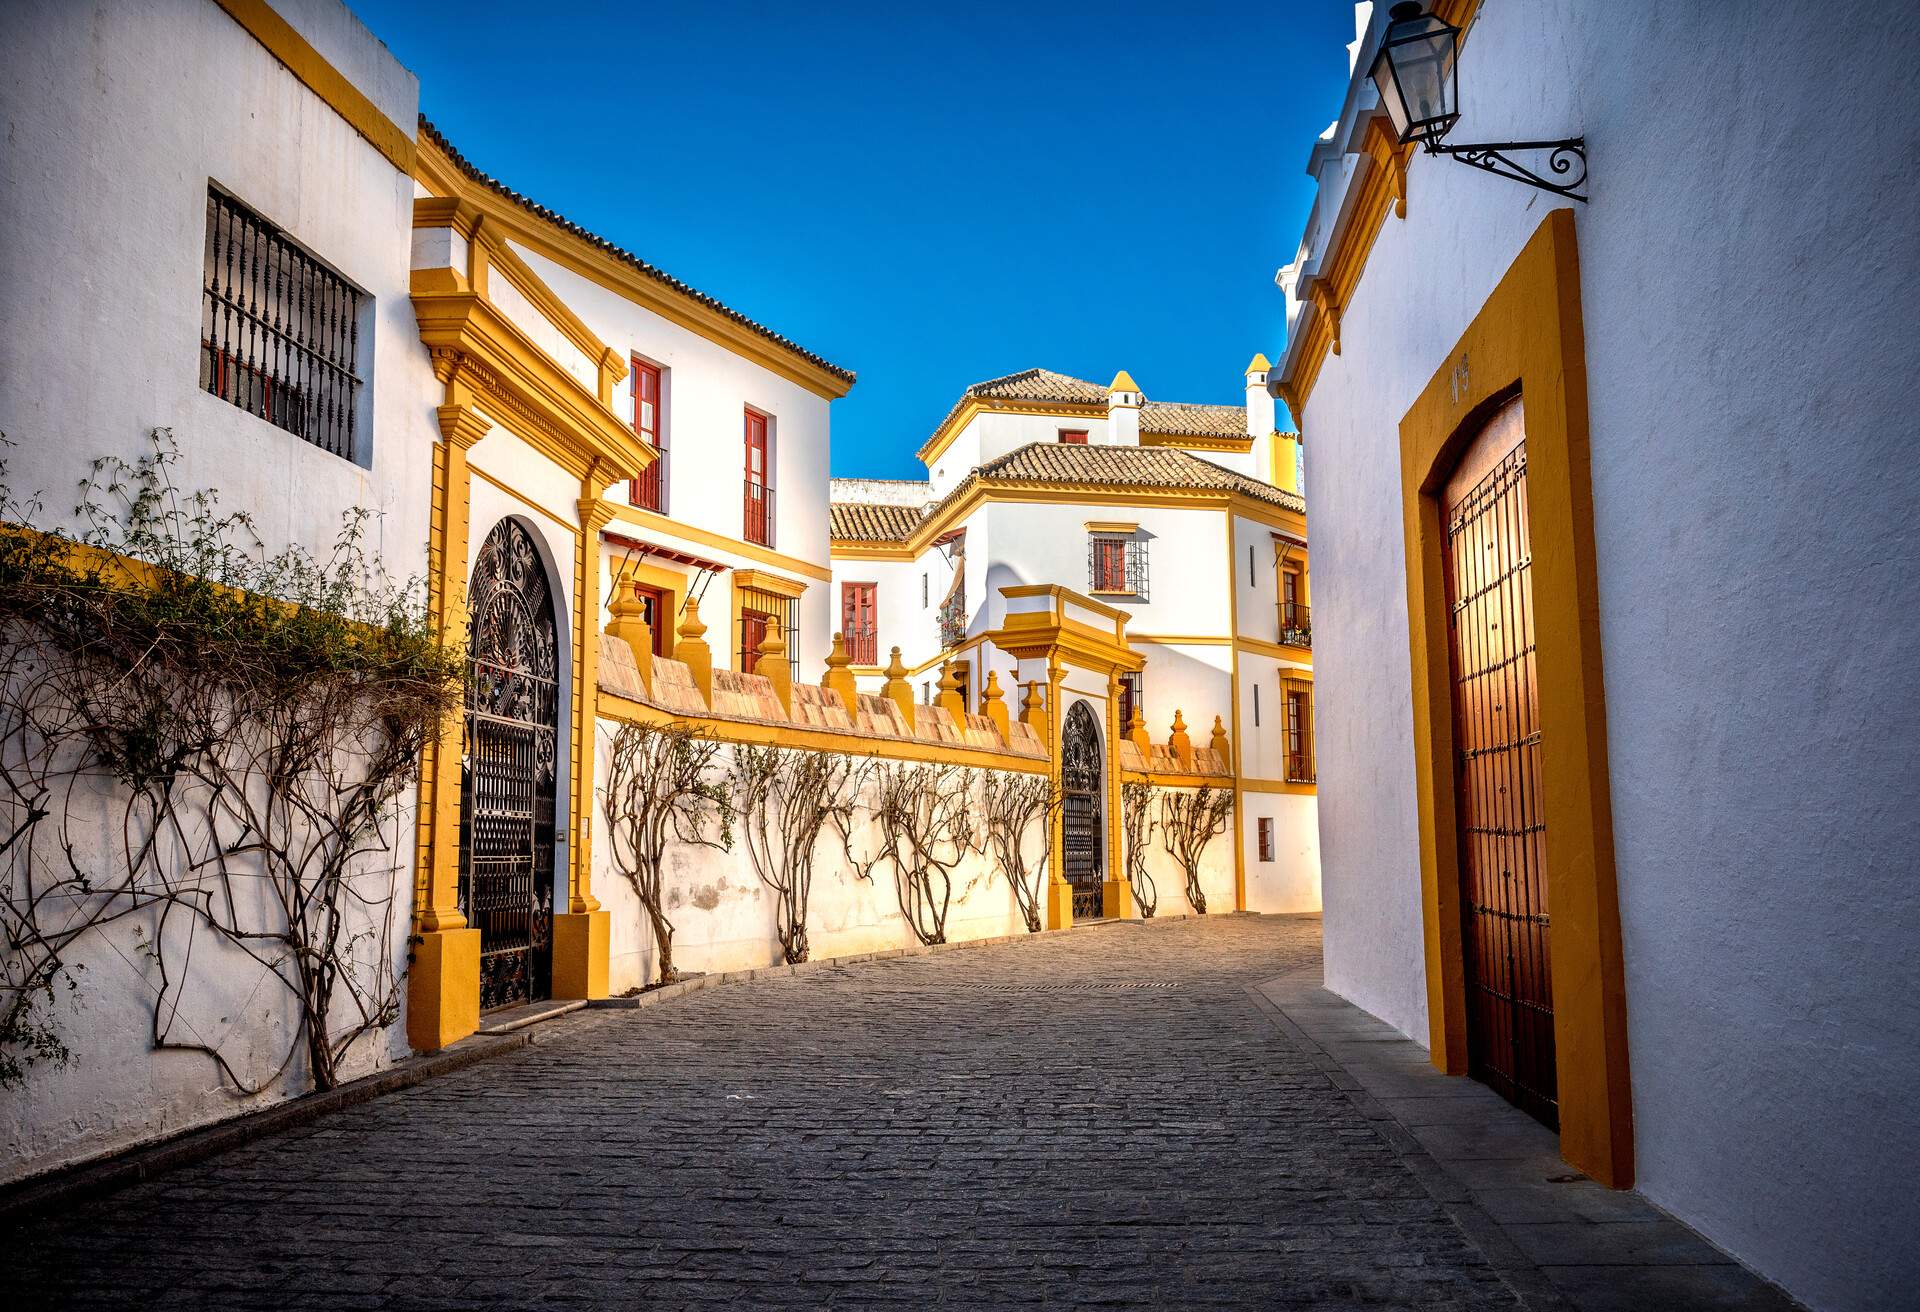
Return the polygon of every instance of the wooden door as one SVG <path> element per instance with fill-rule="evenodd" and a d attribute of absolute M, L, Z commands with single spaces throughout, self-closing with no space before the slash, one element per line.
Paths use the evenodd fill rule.
<path fill-rule="evenodd" d="M 854 664 L 869 666 L 877 664 L 877 630 L 875 616 L 876 585 L 872 583 L 843 583 L 842 627 L 849 657 Z"/>
<path fill-rule="evenodd" d="M 1523 407 L 1517 397 L 1493 416 L 1463 454 L 1443 493 L 1467 1011 L 1469 1073 L 1555 1129 L 1558 1119 L 1541 780 L 1541 740 L 1537 701 Z"/>

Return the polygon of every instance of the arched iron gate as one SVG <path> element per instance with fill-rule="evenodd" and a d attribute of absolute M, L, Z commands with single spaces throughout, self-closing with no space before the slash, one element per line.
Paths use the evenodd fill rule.
<path fill-rule="evenodd" d="M 483 1010 L 544 998 L 550 995 L 558 725 L 558 646 L 553 594 L 535 544 L 527 529 L 507 518 L 491 530 L 476 559 L 469 593 L 471 677 L 466 701 L 459 890 L 462 913 L 481 933 L 481 1006 Z"/>
<path fill-rule="evenodd" d="M 1103 840 L 1103 762 L 1098 730 L 1085 702 L 1076 702 L 1068 712 L 1062 738 L 1064 873 L 1072 888 L 1072 914 L 1076 920 L 1096 918 L 1103 914 L 1104 845 Z"/>

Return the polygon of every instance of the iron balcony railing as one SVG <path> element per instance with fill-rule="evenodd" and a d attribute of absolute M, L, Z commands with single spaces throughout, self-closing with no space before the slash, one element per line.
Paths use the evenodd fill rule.
<path fill-rule="evenodd" d="M 956 588 L 942 604 L 938 613 L 939 637 L 942 648 L 951 648 L 965 640 L 967 631 L 967 614 L 963 589 Z"/>
<path fill-rule="evenodd" d="M 1308 648 L 1312 646 L 1311 637 L 1310 607 L 1305 603 L 1295 602 L 1281 602 L 1280 607 L 1280 639 L 1283 644 Z"/>
<path fill-rule="evenodd" d="M 664 514 L 663 481 L 664 452 L 656 451 L 656 459 L 646 467 L 640 476 L 629 483 L 630 502 L 634 507 Z"/>
<path fill-rule="evenodd" d="M 856 665 L 872 666 L 877 664 L 877 627 L 872 625 L 850 627 L 845 630 L 845 637 L 849 659 Z"/>
<path fill-rule="evenodd" d="M 1312 783 L 1316 782 L 1313 760 L 1305 753 L 1289 752 L 1286 756 L 1285 771 L 1285 781 L 1291 783 Z"/>
<path fill-rule="evenodd" d="M 746 541 L 765 546 L 772 546 L 774 537 L 774 488 L 750 478 L 744 482 L 744 514 L 743 535 Z"/>

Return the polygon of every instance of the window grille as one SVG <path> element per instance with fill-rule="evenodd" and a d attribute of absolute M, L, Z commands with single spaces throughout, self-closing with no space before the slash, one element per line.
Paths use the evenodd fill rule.
<path fill-rule="evenodd" d="M 1283 684 L 1284 704 L 1285 780 L 1294 783 L 1315 783 L 1315 771 L 1312 732 L 1310 692 L 1303 686 Z"/>
<path fill-rule="evenodd" d="M 955 646 L 966 639 L 968 620 L 964 587 L 960 580 L 956 579 L 955 585 L 941 605 L 938 613 L 939 639 L 943 649 Z"/>
<path fill-rule="evenodd" d="M 1131 594 L 1145 601 L 1148 596 L 1148 559 L 1146 542 L 1137 538 L 1101 535 L 1089 537 L 1088 550 L 1088 570 L 1089 590 L 1096 593 L 1116 593 Z"/>
<path fill-rule="evenodd" d="M 1274 849 L 1271 817 L 1259 817 L 1257 821 L 1258 861 L 1270 862 L 1274 860 Z"/>
<path fill-rule="evenodd" d="M 363 293 L 291 242 L 284 233 L 235 200 L 209 188 L 203 275 L 203 312 L 200 387 L 311 444 L 349 460 L 356 456 L 358 323 Z"/>
<path fill-rule="evenodd" d="M 1124 734 L 1131 722 L 1134 709 L 1140 708 L 1144 716 L 1144 706 L 1142 690 L 1142 675 L 1136 671 L 1120 674 L 1119 711 L 1119 719 L 1120 731 Z"/>
<path fill-rule="evenodd" d="M 759 658 L 759 649 L 770 627 L 777 625 L 785 642 L 793 679 L 798 682 L 797 609 L 794 599 L 754 588 L 742 588 L 740 592 L 735 651 L 736 668 L 744 673 L 753 673 Z"/>

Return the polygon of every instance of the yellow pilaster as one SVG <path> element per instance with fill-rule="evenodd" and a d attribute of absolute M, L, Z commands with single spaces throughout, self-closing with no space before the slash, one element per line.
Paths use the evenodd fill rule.
<path fill-rule="evenodd" d="M 1046 925 L 1050 929 L 1065 929 L 1072 925 L 1072 888 L 1064 876 L 1064 808 L 1057 808 L 1051 825 L 1047 911 Z M 1062 762 L 1059 747 L 1062 729 L 1060 707 L 1061 687 L 1067 670 L 1050 658 L 1047 668 L 1048 684 L 1045 714 L 1047 728 L 1046 739 L 1051 749 L 1049 781 L 1056 794 L 1062 784 Z"/>
<path fill-rule="evenodd" d="M 598 652 L 601 630 L 600 531 L 614 517 L 616 506 L 600 497 L 600 483 L 591 476 L 583 480 L 577 507 L 581 527 L 576 539 L 574 569 L 574 641 L 569 855 L 567 911 L 554 915 L 552 971 L 554 995 L 559 998 L 606 997 L 608 975 L 609 917 L 592 893 L 592 812 L 595 769 Z"/>
<path fill-rule="evenodd" d="M 1123 918 L 1132 915 L 1132 889 L 1126 876 L 1122 842 L 1121 807 L 1122 774 L 1121 770 L 1119 704 L 1122 685 L 1118 670 L 1109 674 L 1105 721 L 1107 798 L 1105 807 L 1108 830 L 1106 846 L 1107 854 L 1103 896 L 1103 914 L 1110 918 Z"/>
<path fill-rule="evenodd" d="M 468 927 L 458 907 L 458 893 L 463 715 L 450 713 L 423 746 L 417 829 L 417 871 L 408 984 L 408 1041 L 415 1049 L 433 1051 L 475 1031 L 479 1025 L 479 929 Z M 492 423 L 467 404 L 464 393 L 449 385 L 448 402 L 436 411 L 443 440 L 435 448 L 430 526 L 428 576 L 430 615 L 444 643 L 465 649 L 468 627 L 466 600 L 471 478 L 467 462 L 468 449 L 489 431 Z"/>

